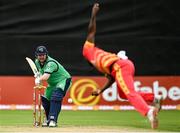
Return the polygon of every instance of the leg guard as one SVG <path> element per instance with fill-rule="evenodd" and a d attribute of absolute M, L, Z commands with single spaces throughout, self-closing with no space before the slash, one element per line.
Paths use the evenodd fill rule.
<path fill-rule="evenodd" d="M 49 121 L 50 120 L 52 120 L 56 122 L 57 123 L 59 112 L 60 114 L 62 102 L 64 94 L 62 90 L 59 88 L 55 90 L 54 90 L 51 97 L 50 104 Z"/>
<path fill-rule="evenodd" d="M 47 98 L 42 95 L 41 94 L 42 105 L 45 111 L 46 115 L 46 119 L 48 119 L 50 107 L 50 102 Z"/>

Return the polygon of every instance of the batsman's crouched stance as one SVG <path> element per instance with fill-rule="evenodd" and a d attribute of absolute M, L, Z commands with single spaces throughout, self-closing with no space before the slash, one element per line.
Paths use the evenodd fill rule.
<path fill-rule="evenodd" d="M 38 46 L 35 53 L 36 58 L 35 63 L 39 71 L 41 76 L 36 76 L 35 83 L 37 85 L 42 83 L 40 82 L 44 80 L 47 81 L 48 85 L 47 89 L 45 91 L 45 95 L 43 96 L 41 96 L 42 101 L 42 105 L 44 108 L 46 115 L 47 120 L 44 124 L 43 122 L 43 126 L 55 127 L 57 126 L 58 116 L 61 110 L 61 107 L 63 99 L 68 89 L 70 88 L 71 84 L 71 78 L 70 74 L 66 71 L 62 65 L 55 60 L 49 56 L 48 57 L 48 52 L 45 46 Z"/>

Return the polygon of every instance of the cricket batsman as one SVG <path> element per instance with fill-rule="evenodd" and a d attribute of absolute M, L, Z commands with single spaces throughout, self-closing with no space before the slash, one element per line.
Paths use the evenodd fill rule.
<path fill-rule="evenodd" d="M 41 76 L 35 75 L 35 83 L 36 85 L 40 85 L 42 81 L 47 81 L 48 85 L 45 91 L 45 95 L 43 96 L 41 96 L 42 101 L 42 105 L 44 108 L 46 114 L 47 122 L 48 123 L 44 123 L 43 126 L 56 127 L 57 125 L 58 116 L 61 110 L 61 108 L 62 102 L 67 90 L 70 88 L 71 84 L 71 76 L 59 62 L 52 58 L 48 55 L 48 52 L 45 46 L 39 46 L 36 48 L 35 55 L 36 58 L 35 61 L 36 66 L 39 71 Z"/>
<path fill-rule="evenodd" d="M 134 64 L 129 60 L 124 51 L 122 51 L 117 54 L 107 52 L 95 46 L 96 21 L 96 15 L 99 10 L 99 4 L 95 3 L 92 9 L 92 11 L 88 29 L 88 34 L 85 43 L 83 47 L 83 55 L 86 60 L 107 77 L 108 81 L 104 86 L 103 88 L 99 88 L 95 91 L 92 92 L 92 95 L 97 96 L 103 92 L 104 90 L 108 88 L 115 82 L 117 83 L 118 92 L 120 97 L 126 99 L 130 100 L 129 101 L 139 113 L 148 118 L 151 124 L 151 127 L 154 129 L 158 127 L 158 120 L 157 116 L 159 111 L 161 107 L 160 105 L 162 96 L 159 96 L 155 97 L 153 93 L 148 93 L 136 92 L 134 88 L 134 73 L 135 71 Z M 154 104 L 156 106 L 149 106 L 146 102 Z"/>

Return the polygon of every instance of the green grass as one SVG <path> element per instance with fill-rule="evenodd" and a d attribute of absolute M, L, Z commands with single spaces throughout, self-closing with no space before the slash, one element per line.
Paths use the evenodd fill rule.
<path fill-rule="evenodd" d="M 65 126 L 100 126 L 106 126 L 114 128 L 126 127 L 129 128 L 146 129 L 150 129 L 150 125 L 147 119 L 143 117 L 138 113 L 135 111 L 62 111 L 59 118 L 58 125 Z M 15 110 L 17 111 L 5 110 L 0 110 L 0 126 L 26 126 L 32 126 L 33 120 L 33 118 L 32 111 L 21 111 Z M 180 132 L 180 111 L 176 110 L 172 111 L 161 111 L 159 114 L 159 119 L 160 123 L 159 127 L 157 131 L 167 131 Z"/>

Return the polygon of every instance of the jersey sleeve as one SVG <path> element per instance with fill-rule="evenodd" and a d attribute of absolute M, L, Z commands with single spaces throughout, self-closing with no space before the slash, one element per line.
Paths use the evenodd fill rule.
<path fill-rule="evenodd" d="M 83 49 L 83 55 L 85 59 L 87 59 L 90 63 L 92 61 L 94 56 L 95 44 L 88 41 L 87 40 L 84 44 Z"/>
<path fill-rule="evenodd" d="M 54 62 L 48 62 L 46 65 L 45 70 L 44 68 L 44 73 L 49 73 L 50 74 L 57 71 L 58 69 L 58 65 Z"/>

